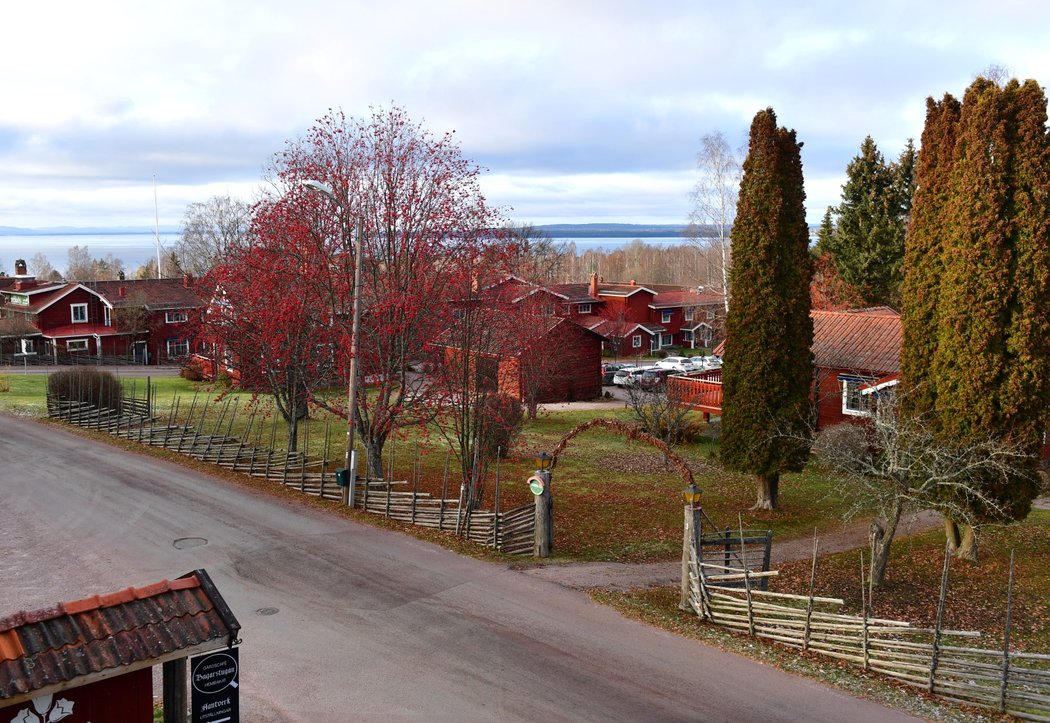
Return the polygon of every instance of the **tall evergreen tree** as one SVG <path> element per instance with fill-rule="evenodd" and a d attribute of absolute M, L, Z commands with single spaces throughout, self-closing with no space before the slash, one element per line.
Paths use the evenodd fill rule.
<path fill-rule="evenodd" d="M 1050 421 L 1050 320 L 1046 317 L 1050 301 L 1050 142 L 1047 135 L 1046 96 L 1035 81 L 1011 81 L 1003 87 L 980 77 L 968 88 L 961 106 L 948 98 L 939 105 L 931 103 L 926 130 L 942 141 L 954 134 L 950 161 L 945 162 L 946 151 L 935 142 L 929 152 L 941 160 L 927 162 L 926 133 L 919 163 L 919 184 L 907 258 L 932 268 L 909 270 L 908 297 L 903 320 L 905 345 L 902 374 L 907 389 L 917 391 L 916 412 L 929 411 L 942 437 L 964 443 L 994 435 L 1031 451 L 1031 467 L 1019 474 L 983 480 L 983 491 L 994 503 L 972 506 L 976 518 L 1022 519 L 1037 491 L 1035 466 L 1040 438 Z M 976 557 L 974 531 L 957 520 L 947 520 L 947 531 L 959 557 Z M 940 194 L 922 192 L 930 165 L 939 165 Z"/>
<path fill-rule="evenodd" d="M 904 263 L 905 272 L 902 287 L 902 329 L 901 384 L 908 390 L 901 400 L 903 411 L 911 415 L 927 415 L 935 409 L 936 387 L 931 376 L 933 355 L 937 347 L 937 311 L 943 261 L 942 255 L 943 229 L 948 221 L 949 182 L 952 168 L 960 105 L 953 96 L 946 94 L 941 101 L 927 99 L 927 115 L 921 139 L 921 150 L 916 160 L 915 190 L 907 236 Z"/>
<path fill-rule="evenodd" d="M 811 345 L 813 336 L 809 293 L 812 264 L 809 254 L 800 147 L 794 131 L 778 128 L 772 108 L 760 111 L 753 120 L 734 226 L 731 286 L 735 291 L 727 317 L 726 363 L 723 369 L 723 425 L 720 455 L 730 469 L 757 475 L 758 487 L 757 509 L 777 508 L 780 472 L 801 470 L 807 460 L 810 407 L 809 393 L 813 377 Z"/>
<path fill-rule="evenodd" d="M 828 239 L 821 239 L 821 250 L 830 254 L 843 281 L 864 290 L 865 300 L 871 304 L 898 304 L 907 213 L 911 202 L 903 196 L 911 191 L 911 156 L 902 153 L 903 166 L 893 163 L 888 164 L 870 136 L 864 139 L 859 154 L 847 166 L 847 180 L 843 187 L 842 203 L 835 209 L 839 219 L 834 232 Z"/>

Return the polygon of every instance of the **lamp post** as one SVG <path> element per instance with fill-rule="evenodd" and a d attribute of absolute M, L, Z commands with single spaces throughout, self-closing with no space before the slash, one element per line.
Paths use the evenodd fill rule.
<path fill-rule="evenodd" d="M 354 449 L 358 383 L 358 354 L 360 334 L 361 296 L 360 292 L 362 272 L 363 224 L 360 215 L 357 221 L 353 242 L 354 264 L 351 343 L 350 348 L 351 357 L 350 361 L 348 393 L 347 437 L 345 455 L 345 479 L 340 481 L 344 503 L 353 506 L 356 477 L 356 457 Z M 302 185 L 309 190 L 319 193 L 335 204 L 340 212 L 341 225 L 345 229 L 343 222 L 345 210 L 330 185 L 318 180 L 310 179 L 302 181 Z"/>
<path fill-rule="evenodd" d="M 691 481 L 688 487 L 681 492 L 684 505 L 683 540 L 681 571 L 681 590 L 679 608 L 687 611 L 692 609 L 690 601 L 690 585 L 691 549 L 695 547 L 698 564 L 700 560 L 700 543 L 701 511 L 700 502 L 702 495 L 702 490 Z"/>

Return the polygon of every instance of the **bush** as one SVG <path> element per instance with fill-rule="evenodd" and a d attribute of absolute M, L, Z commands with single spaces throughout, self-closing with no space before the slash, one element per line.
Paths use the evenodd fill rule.
<path fill-rule="evenodd" d="M 10 379 L 6 376 L 0 376 L 0 393 L 9 392 L 11 387 L 10 384 Z"/>
<path fill-rule="evenodd" d="M 187 380 L 195 382 L 203 381 L 203 369 L 197 362 L 189 362 L 180 369 L 180 377 Z"/>
<path fill-rule="evenodd" d="M 105 408 L 119 411 L 122 406 L 123 388 L 119 379 L 113 373 L 91 368 L 75 367 L 49 375 L 47 385 L 48 394 L 62 399 L 90 404 L 100 409 Z"/>

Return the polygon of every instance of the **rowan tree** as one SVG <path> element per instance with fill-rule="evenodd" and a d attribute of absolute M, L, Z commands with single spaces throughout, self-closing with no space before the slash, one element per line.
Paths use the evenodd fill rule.
<path fill-rule="evenodd" d="M 950 162 L 936 164 L 947 179 L 939 210 L 926 207 L 933 199 L 918 193 L 913 213 L 912 254 L 926 253 L 936 267 L 919 272 L 907 291 L 932 295 L 937 301 L 909 297 L 904 318 L 905 344 L 902 381 L 921 396 L 912 411 L 924 411 L 931 405 L 941 437 L 964 442 L 990 433 L 1029 452 L 1029 470 L 1034 470 L 1041 436 L 1050 423 L 1050 320 L 1046 312 L 1050 291 L 1050 157 L 1045 94 L 1035 81 L 1012 81 L 1002 86 L 981 76 L 968 88 L 956 117 Z M 1037 491 L 1034 475 L 1020 474 L 1004 478 L 989 478 L 983 491 L 996 505 L 968 498 L 977 519 L 1022 519 Z M 959 519 L 946 518 L 946 529 L 957 556 L 976 558 L 976 542 L 972 526 Z M 952 117 L 928 113 L 931 134 Z M 925 143 L 919 159 L 919 190 L 923 180 Z M 936 246 L 929 241 L 934 233 L 942 240 Z M 936 143 L 931 151 L 940 156 Z"/>
<path fill-rule="evenodd" d="M 776 116 L 771 108 L 758 112 L 752 124 L 733 233 L 733 265 L 729 284 L 734 291 L 726 322 L 726 344 L 723 374 L 722 460 L 731 469 L 758 475 L 757 509 L 776 509 L 780 472 L 801 470 L 808 456 L 809 393 L 813 378 L 812 323 L 809 312 L 812 266 L 808 250 L 808 229 L 805 218 L 802 166 L 796 132 L 776 127 Z"/>
<path fill-rule="evenodd" d="M 224 259 L 213 267 L 204 280 L 204 287 L 214 289 L 215 296 L 197 331 L 197 340 L 213 347 L 218 355 L 232 359 L 240 386 L 253 392 L 270 394 L 287 428 L 287 449 L 297 450 L 298 424 L 308 416 L 309 404 L 316 393 L 346 376 L 347 359 L 337 351 L 340 338 L 320 286 L 312 283 L 316 269 L 323 268 L 326 261 L 313 242 L 312 231 L 293 202 L 283 199 L 273 203 L 263 203 L 254 209 L 249 243 L 230 248 Z"/>
<path fill-rule="evenodd" d="M 413 369 L 428 358 L 431 341 L 449 324 L 456 290 L 452 281 L 462 276 L 477 244 L 491 229 L 503 227 L 501 219 L 487 205 L 478 185 L 479 168 L 463 157 L 451 133 L 436 137 L 397 108 L 373 111 L 371 118 L 353 119 L 333 110 L 317 121 L 304 137 L 292 141 L 273 159 L 273 184 L 283 195 L 292 196 L 311 224 L 313 242 L 326 261 L 312 268 L 312 282 L 321 290 L 332 325 L 338 332 L 340 354 L 348 353 L 352 328 L 351 300 L 354 293 L 361 295 L 362 307 L 359 365 L 362 380 L 356 402 L 356 426 L 366 451 L 368 474 L 381 476 L 382 450 L 389 436 L 399 428 L 429 419 L 434 413 L 432 388 Z M 361 290 L 347 288 L 353 276 L 355 234 L 361 233 L 363 281 Z M 346 401 L 335 395 L 314 400 L 337 414 L 347 415 Z M 333 191 L 330 199 L 302 188 L 305 180 L 321 181 Z"/>

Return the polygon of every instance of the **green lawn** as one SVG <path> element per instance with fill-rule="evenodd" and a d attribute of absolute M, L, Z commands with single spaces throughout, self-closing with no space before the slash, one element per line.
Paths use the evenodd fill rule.
<path fill-rule="evenodd" d="M 601 429 L 585 433 L 569 443 L 553 473 L 556 557 L 587 560 L 648 561 L 673 558 L 680 553 L 683 479 L 663 464 L 662 455 L 653 448 Z M 777 539 L 808 535 L 837 525 L 844 503 L 835 493 L 835 483 L 815 469 L 784 477 L 781 484 L 781 509 L 776 512 L 750 512 L 755 494 L 752 478 L 720 471 L 716 463 L 717 443 L 703 435 L 699 441 L 676 449 L 693 467 L 696 482 L 704 491 L 704 509 L 720 526 L 772 528 Z M 195 425 L 204 413 L 203 431 L 226 431 L 262 445 L 284 446 L 285 430 L 268 399 L 173 377 L 153 378 L 155 410 L 163 420 L 175 411 L 183 420 L 192 408 Z M 535 468 L 534 454 L 552 449 L 567 431 L 599 415 L 631 422 L 629 411 L 615 407 L 600 411 L 548 412 L 529 422 L 499 468 L 503 509 L 533 502 L 525 481 Z M 441 492 L 448 444 L 433 427 L 405 431 L 388 442 L 384 460 L 389 463 L 393 451 L 393 479 L 411 480 L 419 468 L 419 488 L 437 495 Z M 307 424 L 310 455 L 319 457 L 326 451 L 332 467 L 341 466 L 345 441 L 345 421 L 315 411 Z M 8 374 L 11 390 L 0 394 L 0 409 L 44 415 L 45 376 Z M 144 378 L 124 377 L 126 393 L 144 396 Z M 457 496 L 459 486 L 454 459 L 448 487 L 449 496 Z M 495 467 L 487 484 L 485 506 L 491 506 Z"/>

